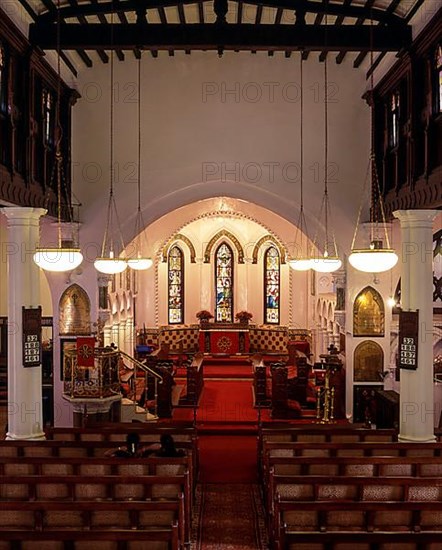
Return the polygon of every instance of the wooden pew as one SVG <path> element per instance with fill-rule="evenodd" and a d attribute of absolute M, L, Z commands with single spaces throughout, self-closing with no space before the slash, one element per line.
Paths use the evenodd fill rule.
<path fill-rule="evenodd" d="M 270 397 L 267 390 L 267 367 L 264 362 L 262 354 L 255 354 L 251 359 L 253 375 L 254 407 L 268 407 L 270 404 Z"/>
<path fill-rule="evenodd" d="M 20 478 L 30 476 L 44 484 L 51 485 L 53 478 L 61 475 L 64 482 L 74 482 L 76 477 L 87 476 L 113 476 L 113 482 L 120 487 L 119 498 L 126 494 L 128 499 L 132 495 L 138 498 L 144 494 L 141 487 L 125 487 L 121 485 L 120 478 L 127 476 L 138 476 L 139 481 L 148 480 L 154 477 L 164 480 L 159 482 L 165 485 L 164 497 L 171 498 L 182 492 L 184 496 L 184 503 L 186 535 L 188 541 L 193 503 L 193 494 L 192 461 L 191 457 L 187 457 L 167 458 L 152 457 L 148 458 L 133 458 L 125 459 L 112 457 L 106 458 L 90 458 L 84 459 L 80 457 L 69 458 L 53 457 L 22 457 L 18 463 L 16 458 L 6 457 L 0 458 L 0 473 L 6 483 L 6 478 L 17 479 L 13 484 L 19 484 Z M 103 486 L 99 490 L 90 492 L 93 496 L 97 493 L 99 498 L 105 498 Z M 8 498 L 7 494 L 1 494 L 5 489 L 0 485 L 0 498 Z M 18 495 L 26 495 L 25 482 Z M 53 489 L 55 496 L 57 491 Z"/>
<path fill-rule="evenodd" d="M 278 548 L 286 550 L 344 550 L 377 550 L 389 548 L 387 550 L 440 550 L 442 547 L 442 534 L 438 532 L 421 532 L 417 533 L 393 532 L 373 532 L 369 533 L 365 532 L 361 533 L 357 532 L 327 532 L 323 533 L 313 532 L 291 532 L 285 529 L 283 544 Z"/>
<path fill-rule="evenodd" d="M 284 524 L 291 532 L 300 531 L 324 532 L 330 530 L 371 532 L 376 529 L 388 531 L 401 530 L 416 531 L 432 528 L 440 521 L 440 515 L 434 513 L 442 508 L 442 478 L 429 479 L 402 477 L 393 478 L 389 477 L 372 478 L 358 477 L 331 478 L 326 476 L 279 476 L 273 508 L 271 512 L 270 533 L 275 548 L 284 548 L 284 544 L 280 543 Z M 396 515 L 391 515 L 385 512 L 388 505 Z M 429 512 L 416 515 L 421 510 Z M 437 529 L 442 533 L 442 527 Z"/>
<path fill-rule="evenodd" d="M 164 501 L 177 503 L 180 510 L 178 525 L 180 542 L 186 544 L 190 542 L 190 536 L 191 518 L 189 505 L 188 482 L 186 475 L 167 476 L 149 475 L 104 475 L 90 473 L 91 475 L 24 475 L 0 475 L 0 502 L 54 501 L 57 505 L 64 502 L 79 503 L 89 502 L 94 503 L 108 501 L 118 504 L 120 510 L 125 510 L 128 502 L 148 501 L 157 502 Z"/>

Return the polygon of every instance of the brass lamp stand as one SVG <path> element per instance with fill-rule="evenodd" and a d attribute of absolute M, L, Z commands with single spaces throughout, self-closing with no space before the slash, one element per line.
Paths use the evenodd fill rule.
<path fill-rule="evenodd" d="M 331 372 L 330 365 L 326 365 L 326 370 L 324 388 L 317 388 L 317 398 L 316 417 L 321 424 L 328 424 L 334 422 L 334 400 L 335 388 L 330 386 L 330 376 Z"/>

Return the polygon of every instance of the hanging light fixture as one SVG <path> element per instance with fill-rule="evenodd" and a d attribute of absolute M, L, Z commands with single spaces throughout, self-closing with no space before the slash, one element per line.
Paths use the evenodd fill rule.
<path fill-rule="evenodd" d="M 291 268 L 297 271 L 306 271 L 312 268 L 312 261 L 310 257 L 303 256 L 304 244 L 304 234 L 306 237 L 306 244 L 308 247 L 308 234 L 304 212 L 303 195 L 303 112 L 303 65 L 302 52 L 300 58 L 300 78 L 301 82 L 300 103 L 300 155 L 301 159 L 300 166 L 300 209 L 294 246 L 297 257 L 289 260 L 288 262 Z M 299 251 L 299 258 L 298 255 L 298 235 L 300 232 Z"/>
<path fill-rule="evenodd" d="M 329 241 L 330 233 L 329 227 L 330 207 L 328 189 L 328 83 L 327 40 L 325 40 L 325 47 L 326 53 L 324 61 L 324 161 L 325 165 L 324 186 L 324 193 L 322 203 L 318 220 L 320 223 L 324 214 L 324 233 L 323 254 L 316 257 L 312 258 L 312 269 L 318 272 L 324 273 L 328 273 L 336 271 L 342 266 L 342 261 L 338 258 L 336 240 L 332 229 L 331 236 L 332 239 L 331 246 Z M 327 34 L 327 12 L 325 15 L 325 37 Z M 318 241 L 315 236 L 314 245 L 318 248 Z"/>
<path fill-rule="evenodd" d="M 138 61 L 138 202 L 134 233 L 135 237 L 134 241 L 136 257 L 127 259 L 127 262 L 130 268 L 140 271 L 149 269 L 153 264 L 153 260 L 149 257 L 144 257 L 141 255 L 142 241 L 142 236 L 144 233 L 144 222 L 141 210 L 141 51 Z"/>
<path fill-rule="evenodd" d="M 127 264 L 126 260 L 119 258 L 115 241 L 115 233 L 118 232 L 118 238 L 122 252 L 125 248 L 120 226 L 116 204 L 113 189 L 113 176 L 114 172 L 113 159 L 114 99 L 114 54 L 112 46 L 113 42 L 113 35 L 114 13 L 112 10 L 111 19 L 111 40 L 110 63 L 110 83 L 111 85 L 110 94 L 110 178 L 109 195 L 106 226 L 102 243 L 101 256 L 94 261 L 94 266 L 97 271 L 106 274 L 117 274 L 123 272 L 127 268 Z"/>
<path fill-rule="evenodd" d="M 56 176 L 57 184 L 57 235 L 58 247 L 37 247 L 33 257 L 34 262 L 43 270 L 55 272 L 64 272 L 72 270 L 78 267 L 83 262 L 83 256 L 79 248 L 75 246 L 74 231 L 68 240 L 62 238 L 61 202 L 63 174 L 63 159 L 61 142 L 63 134 L 60 119 L 61 88 L 60 45 L 60 0 L 57 0 L 57 96 L 55 118 L 55 161 L 51 177 L 51 184 Z M 66 204 L 68 216 L 71 217 L 71 203 L 69 194 L 66 189 L 66 185 L 63 186 L 66 192 Z"/>
<path fill-rule="evenodd" d="M 370 231 L 370 244 L 368 248 L 363 248 L 359 249 L 355 248 L 355 243 L 359 227 L 362 208 L 362 201 L 359 211 L 355 230 L 351 247 L 352 251 L 349 257 L 350 264 L 356 269 L 363 272 L 374 273 L 378 273 L 387 271 L 393 268 L 398 261 L 398 256 L 390 246 L 389 238 L 386 223 L 385 213 L 382 195 L 380 189 L 376 164 L 375 151 L 374 122 L 373 124 L 374 110 L 373 91 L 374 87 L 373 78 L 373 70 L 371 70 L 370 79 L 369 101 L 371 109 L 371 148 L 369 166 L 367 173 L 366 181 L 370 173 L 371 179 Z M 371 19 L 370 36 L 371 43 L 370 52 L 370 61 L 371 69 L 373 66 L 373 57 L 372 30 L 373 22 Z M 385 240 L 386 246 L 384 249 L 382 236 Z M 365 182 L 364 189 L 367 187 Z"/>

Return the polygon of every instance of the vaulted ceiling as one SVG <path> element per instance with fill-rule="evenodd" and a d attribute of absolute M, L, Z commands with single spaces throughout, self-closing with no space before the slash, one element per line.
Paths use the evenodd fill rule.
<path fill-rule="evenodd" d="M 87 67 L 91 67 L 96 59 L 108 63 L 110 50 L 114 50 L 121 61 L 129 54 L 138 57 L 141 49 L 150 51 L 155 58 L 161 50 L 173 55 L 176 50 L 184 50 L 188 55 L 194 50 L 215 50 L 221 55 L 225 50 L 257 52 L 266 50 L 270 56 L 279 51 L 290 57 L 292 51 L 302 51 L 305 59 L 312 52 L 320 52 L 320 61 L 331 51 L 337 63 L 341 63 L 349 52 L 356 52 L 353 64 L 358 68 L 369 51 L 376 51 L 375 67 L 388 51 L 397 52 L 411 44 L 411 28 L 409 22 L 424 0 L 236 0 L 18 0 L 32 20 L 29 35 L 31 43 L 45 50 L 57 49 L 60 44 L 62 57 L 74 73 L 75 69 L 66 52 L 75 52 Z"/>

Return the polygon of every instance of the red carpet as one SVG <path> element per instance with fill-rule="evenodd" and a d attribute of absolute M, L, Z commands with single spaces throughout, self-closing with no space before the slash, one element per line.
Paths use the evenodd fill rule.
<path fill-rule="evenodd" d="M 201 485 L 197 493 L 197 507 L 192 536 L 192 550 L 218 550 L 222 549 L 229 550 L 264 550 L 268 548 L 264 511 L 261 502 L 258 486 L 241 484 L 225 485 L 210 485 Z"/>
<path fill-rule="evenodd" d="M 224 435 L 200 435 L 199 440 L 200 474 L 200 481 L 204 483 L 257 483 L 257 441 L 256 436 L 232 435 L 228 436 Z"/>

